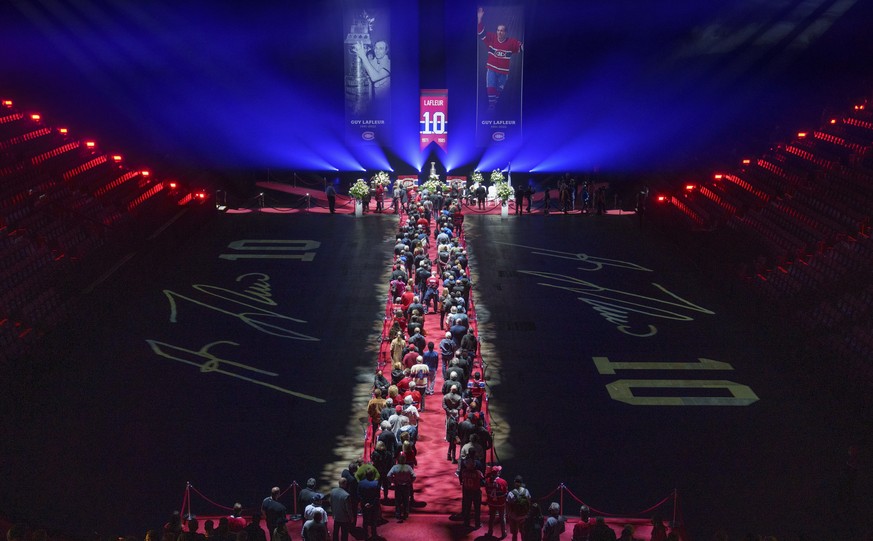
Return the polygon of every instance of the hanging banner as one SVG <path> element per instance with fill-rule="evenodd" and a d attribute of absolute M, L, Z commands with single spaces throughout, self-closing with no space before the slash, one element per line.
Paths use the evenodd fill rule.
<path fill-rule="evenodd" d="M 347 7 L 344 12 L 344 72 L 346 132 L 350 140 L 371 141 L 387 140 L 391 100 L 391 68 L 389 39 L 390 33 L 390 23 L 387 6 L 362 9 Z"/>
<path fill-rule="evenodd" d="M 421 89 L 420 94 L 420 147 L 422 151 L 434 141 L 445 153 L 447 150 L 447 116 L 448 110 L 447 89 Z"/>
<path fill-rule="evenodd" d="M 509 141 L 519 141 L 522 131 L 523 62 L 524 10 L 519 6 L 486 6 L 477 8 L 477 37 L 479 41 L 477 60 L 477 142 L 481 146 Z"/>

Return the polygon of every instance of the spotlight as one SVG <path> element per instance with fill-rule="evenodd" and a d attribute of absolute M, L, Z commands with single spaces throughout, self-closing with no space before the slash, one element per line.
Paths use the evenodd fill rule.
<path fill-rule="evenodd" d="M 743 159 L 742 162 L 743 165 L 749 165 L 751 162 L 751 160 L 749 159 Z"/>
<path fill-rule="evenodd" d="M 685 186 L 685 190 L 689 192 L 690 192 L 696 189 L 696 185 L 694 184 L 686 184 Z"/>
<path fill-rule="evenodd" d="M 37 113 L 30 115 L 31 119 L 37 122 L 39 122 L 41 119 L 41 115 Z"/>
<path fill-rule="evenodd" d="M 11 100 L 3 100 L 2 103 L 2 105 L 8 108 L 11 108 L 13 105 L 13 101 Z"/>
<path fill-rule="evenodd" d="M 832 125 L 837 123 L 837 120 L 834 118 L 833 118 L 829 121 L 831 125 L 832 123 Z"/>
<path fill-rule="evenodd" d="M 663 195 L 659 195 L 656 197 L 656 201 L 659 203 L 664 203 L 668 201 L 668 200 L 667 196 Z"/>
<path fill-rule="evenodd" d="M 85 144 L 86 147 L 90 149 L 94 149 L 96 146 L 96 142 L 92 141 L 86 141 Z"/>
<path fill-rule="evenodd" d="M 719 180 L 723 179 L 723 174 L 715 174 L 714 177 L 715 180 Z M 748 160 L 744 160 L 744 163 L 748 162 L 746 161 Z"/>
<path fill-rule="evenodd" d="M 802 139 L 807 137 L 808 133 L 806 132 L 798 132 L 797 135 L 798 138 Z"/>
<path fill-rule="evenodd" d="M 67 135 L 69 132 L 70 131 L 66 128 L 59 128 L 59 133 L 63 135 Z"/>
<path fill-rule="evenodd" d="M 122 161 L 122 156 L 120 155 L 113 155 L 112 158 L 116 163 L 118 163 Z"/>
<path fill-rule="evenodd" d="M 144 177 L 149 177 L 150 175 L 150 171 L 146 170 L 144 170 L 139 173 Z"/>

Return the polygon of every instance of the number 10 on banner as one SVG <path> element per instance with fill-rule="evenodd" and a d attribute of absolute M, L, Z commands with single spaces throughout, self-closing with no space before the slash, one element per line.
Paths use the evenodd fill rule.
<path fill-rule="evenodd" d="M 421 89 L 420 94 L 420 149 L 423 150 L 434 141 L 445 151 L 447 150 L 447 114 L 448 110 L 447 89 Z"/>

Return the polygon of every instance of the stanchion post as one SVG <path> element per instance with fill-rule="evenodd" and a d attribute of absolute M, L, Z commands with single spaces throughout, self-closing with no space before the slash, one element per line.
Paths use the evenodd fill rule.
<path fill-rule="evenodd" d="M 678 504 L 678 490 L 674 488 L 673 494 L 674 498 L 673 520 L 672 524 L 672 528 L 676 527 L 677 512 Z"/>
<path fill-rule="evenodd" d="M 563 482 L 562 482 L 559 487 L 560 493 L 560 497 L 559 502 L 560 506 L 560 510 L 559 514 L 563 516 L 564 498 L 565 486 Z"/>
<path fill-rule="evenodd" d="M 291 518 L 294 520 L 299 520 L 303 517 L 299 513 L 297 507 L 298 500 L 297 495 L 297 485 L 296 481 L 293 481 L 291 486 L 292 490 L 293 506 L 293 513 Z"/>
<path fill-rule="evenodd" d="M 186 482 L 186 497 L 188 510 L 187 508 L 187 516 L 189 519 L 192 517 L 191 508 L 191 499 L 190 494 L 191 484 L 190 482 Z"/>

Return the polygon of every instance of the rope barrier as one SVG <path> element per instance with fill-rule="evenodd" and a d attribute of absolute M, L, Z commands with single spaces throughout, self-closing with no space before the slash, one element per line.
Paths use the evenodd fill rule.
<path fill-rule="evenodd" d="M 185 507 L 188 502 L 189 498 L 189 492 L 188 487 L 190 486 L 190 482 L 186 486 L 186 488 L 183 493 L 183 498 L 181 506 L 179 507 L 180 511 L 184 511 Z M 190 513 L 190 506 L 189 508 L 189 515 Z"/>
<path fill-rule="evenodd" d="M 229 507 L 219 504 L 207 497 L 192 485 L 189 484 L 189 488 L 197 494 L 206 501 L 216 507 L 226 510 L 232 511 L 234 507 Z"/>
<path fill-rule="evenodd" d="M 609 513 L 595 508 L 586 503 L 577 496 L 568 488 L 562 483 L 559 488 L 563 489 L 577 502 L 581 505 L 587 505 L 592 512 L 599 515 L 615 517 L 640 516 L 647 515 L 667 503 L 670 499 L 675 497 L 675 491 L 657 503 L 642 511 L 628 515 L 629 514 L 623 514 Z"/>

